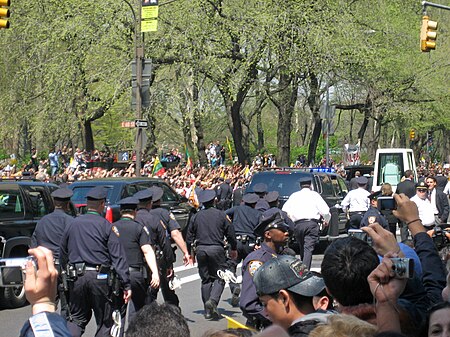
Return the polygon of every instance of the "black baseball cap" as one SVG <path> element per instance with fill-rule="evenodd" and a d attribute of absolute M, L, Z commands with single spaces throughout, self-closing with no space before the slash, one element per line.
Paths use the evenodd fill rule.
<path fill-rule="evenodd" d="M 308 297 L 312 297 L 318 294 L 324 289 L 325 285 L 323 279 L 315 275 L 309 271 L 302 261 L 292 256 L 285 255 L 281 255 L 270 260 L 262 265 L 255 273 L 253 279 L 258 296 L 268 295 L 276 293 L 282 289 L 287 290 L 300 295 Z"/>
<path fill-rule="evenodd" d="M 255 234 L 262 237 L 266 231 L 267 231 L 271 229 L 278 229 L 284 231 L 288 231 L 289 227 L 286 223 L 280 212 L 277 212 L 272 214 L 267 217 L 262 217 L 260 222 L 256 228 L 254 230 Z"/>

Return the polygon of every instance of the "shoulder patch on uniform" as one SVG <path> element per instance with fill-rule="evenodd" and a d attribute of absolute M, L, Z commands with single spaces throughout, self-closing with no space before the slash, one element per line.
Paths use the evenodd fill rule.
<path fill-rule="evenodd" d="M 258 260 L 253 260 L 249 262 L 248 266 L 248 270 L 251 276 L 253 277 L 254 274 L 263 264 L 264 263 Z"/>
<path fill-rule="evenodd" d="M 226 216 L 227 220 L 230 222 L 232 222 L 231 218 L 227 215 Z"/>
<path fill-rule="evenodd" d="M 146 226 L 143 226 L 143 230 L 145 231 L 147 235 L 150 235 L 149 231 Z"/>
<path fill-rule="evenodd" d="M 120 234 L 118 228 L 116 226 L 112 226 L 112 231 L 117 235 L 115 236 L 120 237 Z"/>
<path fill-rule="evenodd" d="M 371 224 L 375 223 L 377 218 L 376 216 L 369 216 L 368 219 L 368 223 Z"/>
<path fill-rule="evenodd" d="M 170 219 L 175 220 L 176 220 L 174 215 L 171 211 L 169 214 Z"/>

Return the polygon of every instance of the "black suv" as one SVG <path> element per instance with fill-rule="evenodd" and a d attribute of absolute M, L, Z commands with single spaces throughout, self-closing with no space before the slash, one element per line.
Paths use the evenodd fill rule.
<path fill-rule="evenodd" d="M 162 187 L 164 193 L 161 200 L 161 206 L 167 209 L 173 213 L 177 221 L 180 225 L 184 234 L 186 227 L 192 214 L 195 213 L 195 208 L 188 204 L 187 199 L 178 195 L 166 182 L 161 179 L 153 178 L 106 178 L 104 179 L 98 179 L 78 181 L 71 184 L 69 187 L 74 193 L 71 199 L 74 205 L 78 210 L 79 213 L 84 213 L 86 204 L 86 196 L 89 190 L 97 186 L 104 186 L 108 191 L 108 193 L 105 210 L 105 216 L 109 221 L 113 222 L 119 219 L 120 215 L 120 208 L 117 202 L 122 199 L 133 195 L 139 191 L 154 186 Z"/>
<path fill-rule="evenodd" d="M 268 187 L 268 191 L 276 191 L 279 193 L 280 207 L 281 209 L 291 194 L 300 190 L 300 178 L 305 177 L 311 178 L 313 189 L 319 193 L 326 202 L 330 208 L 331 218 L 329 225 L 321 230 L 320 239 L 327 241 L 346 233 L 346 224 L 347 220 L 345 214 L 340 211 L 340 207 L 334 207 L 338 204 L 339 205 L 348 192 L 345 182 L 340 176 L 329 169 L 304 169 L 282 168 L 258 172 L 254 174 L 249 185 L 247 187 L 245 193 L 249 193 L 253 192 L 253 186 L 258 183 L 265 183 Z"/>
<path fill-rule="evenodd" d="M 30 237 L 34 231 L 36 224 L 41 217 L 53 211 L 54 207 L 53 201 L 50 195 L 59 186 L 52 184 L 33 181 L 5 181 L 0 183 L 0 250 L 1 258 L 11 258 L 24 257 L 28 256 L 28 249 L 31 243 Z M 25 293 L 23 287 L 8 287 L 6 288 L 0 288 L 0 305 L 5 308 L 14 308 L 22 306 L 26 303 Z"/>

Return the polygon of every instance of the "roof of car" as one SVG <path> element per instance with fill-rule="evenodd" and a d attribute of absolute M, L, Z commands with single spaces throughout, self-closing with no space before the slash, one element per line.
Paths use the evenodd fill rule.
<path fill-rule="evenodd" d="M 164 180 L 157 178 L 144 177 L 136 178 L 138 177 L 128 178 L 119 177 L 115 177 L 113 178 L 102 178 L 96 179 L 82 180 L 74 182 L 70 185 L 68 186 L 85 185 L 97 185 L 104 184 L 102 185 L 113 184 L 117 184 L 122 183 L 124 184 L 137 182 L 144 181 L 150 181 L 159 182 Z"/>

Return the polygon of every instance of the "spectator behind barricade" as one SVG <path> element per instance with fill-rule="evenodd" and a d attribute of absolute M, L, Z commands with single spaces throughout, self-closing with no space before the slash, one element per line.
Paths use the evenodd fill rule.
<path fill-rule="evenodd" d="M 190 333 L 188 325 L 185 318 L 178 307 L 168 304 L 161 304 L 154 302 L 149 305 L 144 306 L 136 315 L 135 319 L 130 322 L 126 334 L 127 337 L 189 337 Z"/>

